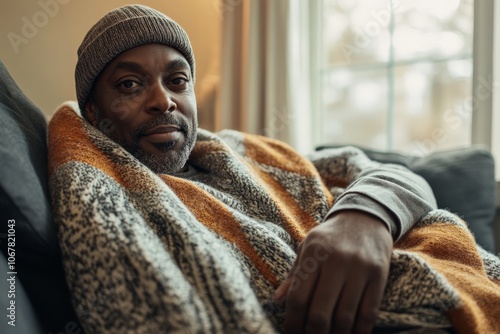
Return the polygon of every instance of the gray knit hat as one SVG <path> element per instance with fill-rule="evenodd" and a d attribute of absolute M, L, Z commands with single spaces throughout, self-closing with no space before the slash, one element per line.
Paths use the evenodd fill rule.
<path fill-rule="evenodd" d="M 190 42 L 186 33 L 179 24 L 162 13 L 149 7 L 141 5 L 128 5 L 116 9 L 108 13 L 95 24 L 88 32 L 78 50 L 78 59 L 75 71 L 76 90 L 79 107 L 83 111 L 97 77 L 110 61 L 123 52 L 134 47 L 151 43 L 158 43 L 167 45 L 174 48 L 184 56 L 189 64 L 193 80 L 195 72 L 195 61 Z"/>

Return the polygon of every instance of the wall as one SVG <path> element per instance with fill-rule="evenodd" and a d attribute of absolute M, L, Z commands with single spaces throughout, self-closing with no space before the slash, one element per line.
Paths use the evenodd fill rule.
<path fill-rule="evenodd" d="M 138 3 L 138 1 L 108 0 L 104 1 L 94 0 L 2 0 L 0 4 L 0 57 L 18 84 L 28 97 L 46 113 L 49 118 L 60 104 L 67 100 L 76 100 L 73 75 L 76 62 L 76 52 L 78 47 L 89 28 L 107 12 L 117 7 L 130 3 Z M 184 27 L 190 37 L 196 59 L 197 72 L 196 79 L 196 92 L 199 97 L 202 83 L 216 71 L 216 62 L 219 54 L 221 18 L 217 0 L 144 0 L 139 3 L 153 7 L 165 13 Z"/>

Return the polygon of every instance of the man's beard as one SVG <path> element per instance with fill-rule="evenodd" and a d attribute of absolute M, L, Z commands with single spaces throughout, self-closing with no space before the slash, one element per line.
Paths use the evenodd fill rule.
<path fill-rule="evenodd" d="M 195 130 L 189 138 L 185 132 L 186 140 L 181 148 L 175 151 L 171 148 L 178 142 L 176 141 L 155 145 L 157 148 L 166 152 L 175 152 L 174 156 L 168 157 L 166 155 L 146 153 L 137 145 L 124 145 L 122 146 L 141 162 L 148 167 L 154 172 L 158 174 L 174 174 L 182 170 L 185 165 L 194 146 L 196 134 Z"/>
<path fill-rule="evenodd" d="M 158 174 L 173 174 L 182 170 L 185 165 L 196 142 L 197 129 L 198 124 L 195 116 L 191 125 L 183 118 L 174 117 L 171 113 L 166 113 L 148 122 L 140 124 L 133 132 L 133 144 L 125 143 L 118 139 L 110 137 L 123 147 L 141 162 L 148 167 L 154 172 Z M 156 148 L 166 153 L 164 154 L 152 154 L 143 151 L 139 143 L 140 138 L 148 131 L 161 124 L 169 124 L 178 126 L 185 138 L 182 147 L 176 150 L 173 149 L 177 141 L 155 144 Z M 99 111 L 96 116 L 99 124 L 102 116 Z M 170 157 L 165 154 L 170 152 Z"/>

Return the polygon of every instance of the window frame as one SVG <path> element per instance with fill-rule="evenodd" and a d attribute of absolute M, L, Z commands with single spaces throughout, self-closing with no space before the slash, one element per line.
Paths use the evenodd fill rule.
<path fill-rule="evenodd" d="M 492 61 L 490 73 L 492 73 L 492 105 L 490 110 L 491 116 L 491 150 L 496 162 L 495 166 L 496 170 L 497 189 L 500 190 L 500 116 L 500 23 L 497 19 L 496 23 L 493 18 L 496 17 L 500 17 L 500 5 L 494 6 L 493 4 L 494 0 L 491 0 L 491 4 L 494 8 L 491 10 L 492 14 L 492 21 L 490 24 L 490 28 L 493 33 L 492 37 L 493 41 L 492 57 L 493 61 Z M 497 206 L 500 207 L 500 196 L 497 196 Z M 493 131 L 496 129 L 499 131 Z"/>
<path fill-rule="evenodd" d="M 473 106 L 471 140 L 472 145 L 483 145 L 491 150 L 492 147 L 492 137 L 493 129 L 492 125 L 493 115 L 493 93 L 492 89 L 494 85 L 493 71 L 494 41 L 494 0 L 483 0 L 479 1 L 474 1 L 474 18 L 473 49 Z"/>

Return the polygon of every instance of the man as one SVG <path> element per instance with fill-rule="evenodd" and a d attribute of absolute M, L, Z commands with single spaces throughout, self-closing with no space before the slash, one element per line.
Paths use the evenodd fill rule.
<path fill-rule="evenodd" d="M 110 12 L 92 27 L 79 48 L 75 77 L 79 108 L 87 124 L 81 123 L 60 111 L 51 123 L 51 192 L 70 284 L 78 313 L 86 330 L 94 332 L 147 331 L 158 318 L 156 312 L 169 313 L 166 332 L 177 330 L 236 332 L 228 313 L 234 312 L 241 321 L 239 330 L 261 332 L 283 329 L 288 333 L 370 333 L 374 326 L 388 276 L 393 243 L 436 206 L 432 192 L 423 179 L 400 167 L 373 163 L 353 148 L 316 153 L 311 158 L 316 168 L 284 144 L 260 137 L 230 131 L 217 135 L 198 129 L 196 101 L 194 92 L 195 62 L 188 36 L 180 26 L 165 15 L 145 6 L 129 5 Z M 217 275 L 221 301 L 208 297 L 211 286 L 202 289 L 196 272 L 209 268 L 187 259 L 186 244 L 197 245 L 192 252 L 206 244 L 213 244 L 219 257 L 237 265 L 212 265 L 215 269 L 204 276 Z M 209 321 L 181 301 L 172 308 L 160 295 L 189 292 L 189 297 L 173 297 L 201 306 Z M 83 164 L 76 168 L 66 164 L 66 175 L 59 167 L 81 153 Z M 230 277 L 224 270 L 232 271 L 245 282 L 232 285 L 221 277 Z M 155 202 L 167 198 L 170 204 L 147 211 Z M 165 288 L 169 280 L 185 277 L 174 289 Z M 246 283 L 254 292 L 233 292 Z M 268 309 L 263 318 L 253 299 Z M 118 301 L 114 298 L 123 299 L 119 310 L 109 311 Z M 144 192 L 128 188 L 143 182 Z M 182 231 L 174 237 L 171 231 L 182 225 Z M 333 188 L 336 199 L 326 190 L 327 186 Z M 183 217 L 171 219 L 181 209 Z M 153 260 L 165 251 L 165 259 Z M 178 273 L 161 279 L 169 271 Z M 241 302 L 253 305 L 249 311 Z M 198 320 L 186 321 L 187 314 Z M 198 224 L 181 225 L 192 220 Z M 255 311 L 255 323 L 249 320 Z M 172 267 L 161 267 L 167 261 Z"/>

